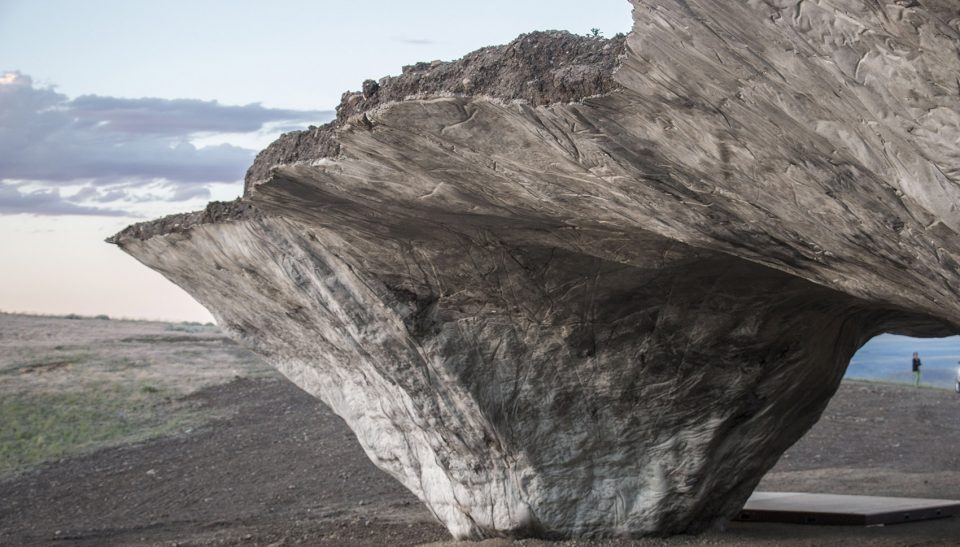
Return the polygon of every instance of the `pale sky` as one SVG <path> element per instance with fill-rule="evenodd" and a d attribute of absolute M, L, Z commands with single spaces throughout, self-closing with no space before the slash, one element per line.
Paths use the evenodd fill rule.
<path fill-rule="evenodd" d="M 367 1 L 363 2 L 202 0 L 151 2 L 139 1 L 0 0 L 0 311 L 208 321 L 211 315 L 179 288 L 102 240 L 130 223 L 165 214 L 200 209 L 209 199 L 232 199 L 240 193 L 242 176 L 256 152 L 282 132 L 329 120 L 342 92 L 359 89 L 362 80 L 400 73 L 402 65 L 437 59 L 452 60 L 482 46 L 506 43 L 525 31 L 555 29 L 584 34 L 597 27 L 607 36 L 629 31 L 631 20 L 628 0 L 560 1 L 495 0 L 486 2 L 418 1 Z"/>

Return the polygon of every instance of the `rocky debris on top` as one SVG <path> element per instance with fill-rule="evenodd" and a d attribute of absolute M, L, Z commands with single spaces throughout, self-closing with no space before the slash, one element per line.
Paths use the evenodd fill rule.
<path fill-rule="evenodd" d="M 505 99 L 521 99 L 534 106 L 573 101 L 610 92 L 618 87 L 612 77 L 625 46 L 625 37 L 619 34 L 610 39 L 586 37 L 559 31 L 525 33 L 506 45 L 481 48 L 454 62 L 433 61 L 404 66 L 401 75 L 381 78 L 378 82 L 369 79 L 363 83 L 362 90 L 344 93 L 337 109 L 337 118 L 339 122 L 384 103 L 414 97 L 458 94 L 474 96 L 483 95 Z"/>
<path fill-rule="evenodd" d="M 255 183 L 269 178 L 271 167 L 281 164 L 338 156 L 340 149 L 334 130 L 352 117 L 389 102 L 402 101 L 410 97 L 455 95 L 486 96 L 508 100 L 522 100 L 534 106 L 576 101 L 588 97 L 608 93 L 619 87 L 612 76 L 625 49 L 625 35 L 619 34 L 609 39 L 581 36 L 562 31 L 545 31 L 523 34 L 508 44 L 482 48 L 451 62 L 433 61 L 404 66 L 401 75 L 363 81 L 361 90 L 344 93 L 338 106 L 336 120 L 321 126 L 284 134 L 259 154 L 245 176 L 245 195 Z"/>
<path fill-rule="evenodd" d="M 249 191 L 256 182 L 263 181 L 269 177 L 271 169 L 276 165 L 326 157 L 336 157 L 340 151 L 340 146 L 334 134 L 337 121 L 332 121 L 320 126 L 311 126 L 305 130 L 293 131 L 283 134 L 263 150 L 258 153 L 255 160 L 246 173 L 244 185 L 244 196 L 248 195 Z"/>
<path fill-rule="evenodd" d="M 124 239 L 131 238 L 142 240 L 146 240 L 156 235 L 183 232 L 196 225 L 201 224 L 225 222 L 245 219 L 260 218 L 266 215 L 249 203 L 239 198 L 231 201 L 218 201 L 210 202 L 203 210 L 169 215 L 158 219 L 129 226 L 120 232 L 106 239 L 106 242 L 120 245 Z"/>

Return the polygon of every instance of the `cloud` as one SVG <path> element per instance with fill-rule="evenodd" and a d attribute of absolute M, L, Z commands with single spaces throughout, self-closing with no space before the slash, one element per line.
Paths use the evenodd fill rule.
<path fill-rule="evenodd" d="M 82 183 L 103 186 L 161 181 L 174 189 L 174 195 L 197 197 L 204 193 L 196 187 L 215 182 L 239 181 L 255 156 L 255 150 L 228 144 L 197 146 L 190 142 L 202 135 L 258 132 L 268 125 L 299 126 L 326 121 L 334 116 L 332 112 L 265 108 L 259 104 L 231 106 L 212 101 L 149 98 L 133 99 L 88 95 L 71 99 L 50 87 L 36 87 L 30 77 L 18 72 L 0 74 L 0 180 L 36 181 L 52 186 Z M 51 202 L 60 194 L 48 194 Z M 117 199 L 120 195 L 107 193 Z"/>
<path fill-rule="evenodd" d="M 395 36 L 391 38 L 393 41 L 411 45 L 431 45 L 439 43 L 436 40 L 421 38 L 411 38 Z"/>
<path fill-rule="evenodd" d="M 56 189 L 35 190 L 24 193 L 15 185 L 3 183 L 0 187 L 0 214 L 14 214 L 25 213 L 41 215 L 133 216 L 127 212 L 116 209 L 83 206 L 65 200 Z"/>
<path fill-rule="evenodd" d="M 130 193 L 122 188 L 102 190 L 94 186 L 85 186 L 76 193 L 70 196 L 71 201 L 81 201 L 101 203 L 109 203 L 119 201 L 137 201 Z"/>
<path fill-rule="evenodd" d="M 182 187 L 177 189 L 171 197 L 166 200 L 169 201 L 187 201 L 193 199 L 210 199 L 210 191 L 205 187 Z"/>
<path fill-rule="evenodd" d="M 250 132 L 260 130 L 266 123 L 280 121 L 315 122 L 319 119 L 328 117 L 330 113 L 266 108 L 256 103 L 243 106 L 224 106 L 215 101 L 204 101 L 192 99 L 176 99 L 172 100 L 152 98 L 132 99 L 86 95 L 70 100 L 70 112 L 80 120 L 94 123 L 103 130 L 131 134 L 147 134 L 179 136 L 203 132 Z"/>

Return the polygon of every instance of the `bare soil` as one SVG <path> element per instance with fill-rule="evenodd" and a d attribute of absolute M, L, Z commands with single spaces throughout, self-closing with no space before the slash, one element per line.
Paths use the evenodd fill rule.
<path fill-rule="evenodd" d="M 454 546 L 446 532 L 410 493 L 371 464 L 345 424 L 326 407 L 282 378 L 260 372 L 247 378 L 241 370 L 233 379 L 188 392 L 180 401 L 212 417 L 204 426 L 170 436 L 69 457 L 0 479 L 0 545 L 407 545 L 437 542 Z M 760 489 L 960 499 L 960 397 L 948 391 L 846 381 L 816 427 L 785 455 L 763 481 Z M 875 528 L 807 526 L 734 522 L 724 531 L 662 539 L 561 542 L 574 545 L 960 545 L 960 517 Z M 481 545 L 544 545 L 549 542 L 490 540 Z M 48 375 L 66 373 L 62 367 L 49 367 Z"/>
<path fill-rule="evenodd" d="M 0 484 L 0 545 L 38 544 L 121 545 L 220 544 L 405 545 L 446 539 L 446 532 L 410 493 L 371 464 L 345 424 L 315 399 L 283 379 L 240 379 L 190 395 L 212 412 L 233 414 L 194 433 L 130 446 L 112 448 L 47 465 Z"/>

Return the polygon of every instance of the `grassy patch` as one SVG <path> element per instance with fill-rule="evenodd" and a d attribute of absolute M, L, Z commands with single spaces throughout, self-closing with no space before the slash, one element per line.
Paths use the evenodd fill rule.
<path fill-rule="evenodd" d="M 90 355 L 86 353 L 64 354 L 58 353 L 46 354 L 28 359 L 21 362 L 15 362 L 5 367 L 0 364 L 0 375 L 9 375 L 50 372 L 61 369 L 80 364 L 90 359 Z"/>
<path fill-rule="evenodd" d="M 155 437 L 181 432 L 201 424 L 211 416 L 204 417 L 198 409 L 171 398 L 169 391 L 151 384 L 142 384 L 138 386 L 112 385 L 72 392 L 50 393 L 25 393 L 7 394 L 0 401 L 0 476 L 10 475 L 41 463 L 105 447 L 140 441 Z"/>
<path fill-rule="evenodd" d="M 211 324 L 206 325 L 196 322 L 183 322 L 179 323 L 171 323 L 166 325 L 165 329 L 168 331 L 183 332 L 196 333 L 213 331 L 216 327 Z"/>
<path fill-rule="evenodd" d="M 904 388 L 927 390 L 946 391 L 954 391 L 950 388 L 931 384 L 925 384 L 921 382 L 920 386 L 916 386 L 911 382 L 905 382 L 893 380 L 870 378 L 845 377 L 843 381 L 858 383 L 883 385 Z"/>
<path fill-rule="evenodd" d="M 150 366 L 149 360 L 142 358 L 138 358 L 127 356 L 108 356 L 97 362 L 97 366 L 101 367 L 105 371 L 111 372 L 126 371 L 137 369 L 142 369 Z"/>

